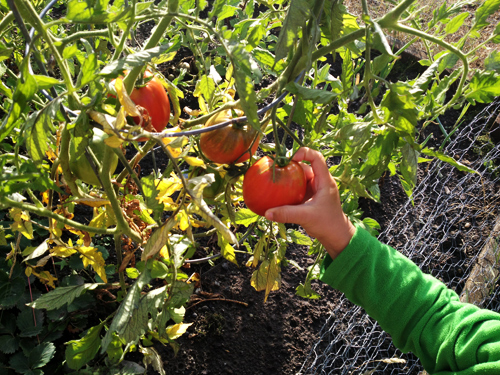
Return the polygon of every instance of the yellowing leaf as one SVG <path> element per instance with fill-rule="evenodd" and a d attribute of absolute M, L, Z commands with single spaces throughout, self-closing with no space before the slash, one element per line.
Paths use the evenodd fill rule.
<path fill-rule="evenodd" d="M 189 227 L 189 218 L 186 212 L 182 210 L 182 211 L 179 212 L 176 217 L 176 221 L 178 222 L 178 226 L 180 230 L 184 231 L 185 230 Z"/>
<path fill-rule="evenodd" d="M 265 297 L 264 302 L 266 302 L 270 291 L 278 290 L 280 286 L 281 282 L 281 276 L 279 270 L 279 266 L 275 257 L 271 261 L 267 260 L 263 261 L 258 270 L 254 271 L 251 278 L 251 285 L 258 291 L 265 290 Z"/>
<path fill-rule="evenodd" d="M 62 246 L 56 246 L 50 250 L 51 255 L 54 256 L 61 257 L 63 258 L 68 257 L 77 252 L 75 249 Z"/>
<path fill-rule="evenodd" d="M 189 156 L 185 156 L 184 159 L 185 162 L 194 167 L 199 166 L 205 166 L 205 165 L 204 161 L 198 158 Z"/>
<path fill-rule="evenodd" d="M 32 274 L 39 278 L 40 280 L 43 284 L 46 284 L 55 289 L 55 286 L 54 281 L 58 280 L 49 273 L 51 272 L 46 271 L 42 271 L 39 273 L 38 273 L 33 270 L 32 269 Z"/>
<path fill-rule="evenodd" d="M 236 258 L 234 249 L 228 241 L 218 232 L 218 244 L 220 247 L 222 256 L 226 259 L 230 261 L 235 264 L 238 264 Z"/>
<path fill-rule="evenodd" d="M 48 206 L 49 200 L 49 194 L 50 190 L 48 190 L 42 193 L 42 203 L 47 204 Z"/>
<path fill-rule="evenodd" d="M 126 112 L 132 116 L 139 116 L 141 115 L 137 108 L 135 104 L 131 99 L 128 94 L 121 78 L 117 78 L 115 82 L 115 87 L 120 104 L 125 108 Z"/>
<path fill-rule="evenodd" d="M 105 144 L 109 146 L 109 147 L 116 148 L 120 147 L 123 142 L 123 140 L 122 140 L 115 135 L 112 135 L 104 140 Z"/>
<path fill-rule="evenodd" d="M 178 338 L 183 335 L 186 331 L 193 323 L 181 323 L 169 326 L 166 328 L 166 332 L 170 340 L 174 340 Z"/>
<path fill-rule="evenodd" d="M 105 262 L 103 258 L 101 253 L 96 248 L 92 247 L 83 246 L 78 248 L 78 251 L 81 255 L 84 267 L 90 265 L 103 281 L 103 282 L 107 283 L 107 277 L 105 271 Z"/>
<path fill-rule="evenodd" d="M 182 182 L 174 173 L 170 178 L 161 180 L 155 180 L 155 185 L 157 186 L 158 192 L 157 200 L 161 203 L 167 204 L 174 203 L 170 196 L 176 192 L 182 190 Z"/>
<path fill-rule="evenodd" d="M 121 107 L 118 113 L 115 123 L 115 128 L 119 130 L 122 129 L 127 122 L 126 117 L 126 113 L 124 107 Z"/>
<path fill-rule="evenodd" d="M 11 227 L 12 231 L 18 231 L 28 239 L 33 239 L 33 230 L 31 222 L 27 222 L 17 221 L 10 225 L 12 226 Z"/>
<path fill-rule="evenodd" d="M 168 248 L 165 244 L 161 249 L 160 251 L 160 255 L 163 259 L 168 260 L 169 258 L 169 253 Z"/>
<path fill-rule="evenodd" d="M 91 198 L 87 199 L 76 199 L 72 201 L 76 203 L 86 205 L 92 207 L 100 207 L 105 205 L 110 204 L 110 201 L 106 199 L 98 198 Z"/>
<path fill-rule="evenodd" d="M 112 129 L 112 125 L 110 124 L 114 124 L 116 120 L 116 118 L 112 116 L 95 111 L 90 110 L 92 111 L 88 111 L 88 113 L 92 119 L 101 125 L 102 125 L 105 130 L 108 129 L 108 130 Z"/>

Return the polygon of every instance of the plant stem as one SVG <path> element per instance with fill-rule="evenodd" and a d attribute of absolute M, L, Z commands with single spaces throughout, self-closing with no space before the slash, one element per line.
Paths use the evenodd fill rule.
<path fill-rule="evenodd" d="M 143 48 L 143 50 L 149 49 L 155 47 L 159 42 L 163 36 L 166 30 L 169 26 L 173 18 L 173 15 L 168 15 L 161 19 L 161 20 L 155 28 L 153 33 L 148 40 Z M 139 66 L 133 68 L 125 78 L 124 83 L 127 92 L 131 93 L 133 89 L 138 76 L 142 70 L 143 66 Z M 177 12 L 178 6 L 178 0 L 170 0 L 168 3 L 168 9 L 169 13 Z"/>
<path fill-rule="evenodd" d="M 111 61 L 117 60 L 122 52 L 122 51 L 131 29 L 132 28 L 135 21 L 136 9 L 136 1 L 138 0 L 133 0 L 132 3 L 132 14 L 127 24 L 126 28 L 123 32 L 122 36 L 118 45 L 115 50 L 113 55 L 111 59 Z"/>
<path fill-rule="evenodd" d="M 38 207 L 34 205 L 15 201 L 6 197 L 0 197 L 0 206 L 4 209 L 9 207 L 13 207 L 28 211 L 37 215 L 53 219 L 64 224 L 72 227 L 78 230 L 84 231 L 92 233 L 103 234 L 114 234 L 117 229 L 97 228 L 88 226 L 72 220 L 51 211 L 47 209 Z"/>
<path fill-rule="evenodd" d="M 49 47 L 60 69 L 61 74 L 63 78 L 69 94 L 73 94 L 75 90 L 70 73 L 68 67 L 66 63 L 60 54 L 59 50 L 55 46 L 53 42 L 52 37 L 47 31 L 43 22 L 38 15 L 36 11 L 30 1 L 24 0 L 14 0 L 18 7 L 22 7 L 29 13 L 31 17 L 33 22 L 33 26 L 40 35 L 42 35 Z M 80 101 L 77 95 L 73 95 L 76 102 L 80 104 Z"/>
<path fill-rule="evenodd" d="M 58 40 L 56 41 L 60 42 L 62 47 L 63 47 L 70 43 L 78 40 L 82 38 L 103 37 L 105 37 L 109 35 L 108 29 L 99 29 L 101 30 L 85 31 L 80 31 L 72 34 L 64 38 Z"/>
<path fill-rule="evenodd" d="M 115 249 L 117 260 L 117 268 L 120 269 L 123 261 L 122 250 L 121 234 L 117 233 L 115 233 L 114 237 Z M 125 296 L 127 290 L 124 275 L 124 271 L 119 271 L 119 280 L 121 288 Z"/>
<path fill-rule="evenodd" d="M 2 33 L 4 29 L 11 25 L 11 24 L 14 19 L 14 15 L 12 11 L 9 11 L 0 22 L 0 34 Z"/>
<path fill-rule="evenodd" d="M 115 191 L 113 188 L 110 175 L 111 165 L 114 153 L 111 147 L 105 147 L 104 159 L 102 165 L 102 169 L 100 172 L 100 177 L 102 184 L 102 186 L 109 200 L 117 222 L 117 233 L 128 235 L 133 241 L 139 244 L 142 244 L 142 238 L 140 234 L 131 229 L 125 218 Z"/>

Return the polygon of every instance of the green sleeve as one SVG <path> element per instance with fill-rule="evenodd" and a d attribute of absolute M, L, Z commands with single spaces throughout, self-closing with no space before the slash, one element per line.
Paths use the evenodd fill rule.
<path fill-rule="evenodd" d="M 365 230 L 358 227 L 351 241 L 344 251 L 334 261 L 328 255 L 322 264 L 320 279 L 334 288 L 342 291 L 349 300 L 365 309 L 368 315 L 375 319 L 386 332 L 390 334 L 396 347 L 405 352 L 411 351 L 420 359 L 423 366 L 430 374 L 480 374 L 489 375 L 500 374 L 500 314 L 479 308 L 471 304 L 460 302 L 458 295 L 432 276 L 425 274 L 411 261 L 389 246 L 382 244 Z"/>

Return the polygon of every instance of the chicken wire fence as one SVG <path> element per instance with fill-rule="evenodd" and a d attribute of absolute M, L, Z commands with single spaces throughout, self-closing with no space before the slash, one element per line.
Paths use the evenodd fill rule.
<path fill-rule="evenodd" d="M 498 281 L 500 251 L 496 242 L 500 240 L 499 192 L 500 182 L 500 147 L 497 134 L 500 120 L 500 99 L 488 106 L 468 124 L 462 124 L 445 148 L 446 154 L 479 172 L 475 174 L 464 173 L 440 161 L 419 164 L 421 180 L 414 190 L 413 198 L 414 204 L 409 199 L 396 214 L 379 237 L 381 241 L 392 246 L 416 263 L 424 272 L 432 274 L 458 293 L 463 300 L 500 313 L 500 288 Z M 395 348 L 389 335 L 359 307 L 342 297 L 341 303 L 337 304 L 320 332 L 319 337 L 303 364 L 299 374 L 422 374 L 423 369 L 417 357 L 410 353 L 404 354 Z M 497 139 L 496 146 L 491 139 Z"/>

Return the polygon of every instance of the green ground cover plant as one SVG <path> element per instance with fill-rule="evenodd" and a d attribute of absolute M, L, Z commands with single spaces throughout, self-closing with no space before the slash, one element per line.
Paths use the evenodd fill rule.
<path fill-rule="evenodd" d="M 320 298 L 311 286 L 325 253 L 321 245 L 295 229 L 267 221 L 244 206 L 242 184 L 246 170 L 265 154 L 273 157 L 275 167 L 283 168 L 300 145 L 316 148 L 333 161 L 330 171 L 338 182 L 345 213 L 376 235 L 377 222 L 361 217 L 358 198 L 380 199 L 379 180 L 385 172 L 398 176 L 409 197 L 415 185 L 418 163 L 437 158 L 465 172 L 475 172 L 435 148 L 426 147 L 430 138 L 422 138 L 421 131 L 452 107 L 461 109 L 457 127 L 471 104 L 491 102 L 500 92 L 500 58 L 494 49 L 481 69 L 470 68 L 476 52 L 489 43 L 500 43 L 500 27 L 491 28 L 487 19 L 500 8 L 500 0 L 486 0 L 465 18 L 463 9 L 472 1 L 437 4 L 431 20 L 422 23 L 413 0 L 402 0 L 380 17 L 372 17 L 365 0 L 360 23 L 339 0 L 217 1 L 61 0 L 55 1 L 1 0 L 0 53 L 2 123 L 0 127 L 0 248 L 2 255 L 0 262 L 0 359 L 5 373 L 40 374 L 44 372 L 97 373 L 143 373 L 148 365 L 165 374 L 152 342 L 160 342 L 178 351 L 176 340 L 190 327 L 182 318 L 198 278 L 182 266 L 200 252 L 202 239 L 215 236 L 220 252 L 205 257 L 220 256 L 236 264 L 238 251 L 249 255 L 245 265 L 255 269 L 250 282 L 267 299 L 271 291 L 279 288 L 282 268 L 295 265 L 285 257 L 288 243 L 308 245 L 315 261 L 296 293 L 305 298 Z M 206 157 L 199 136 L 225 127 L 255 135 L 234 160 L 218 165 Z M 427 46 L 428 58 L 419 62 L 427 69 L 412 80 L 394 80 L 390 75 L 402 52 L 418 41 Z M 165 168 L 141 175 L 139 164 L 156 147 L 169 160 Z M 138 102 L 138 92 L 152 84 L 153 79 L 161 84 L 170 99 Z M 394 31 L 412 38 L 396 51 L 385 36 Z M 483 42 L 464 52 L 463 45 L 489 27 L 493 31 Z M 460 40 L 451 42 L 445 38 L 460 31 L 469 16 L 474 19 Z M 154 107 L 169 105 L 162 125 L 158 125 Z M 136 38 L 142 27 L 155 24 L 145 41 Z M 223 110 L 227 121 L 204 124 Z M 129 360 L 130 353 L 142 353 L 143 364 Z M 176 67 L 175 74 L 162 75 L 163 66 Z M 182 100 L 192 97 L 191 108 L 181 108 Z M 341 74 L 332 75 L 335 63 L 341 64 Z M 178 58 L 188 54 L 191 65 Z M 226 144 L 241 145 L 234 137 Z M 60 10 L 56 17 L 50 9 Z"/>

